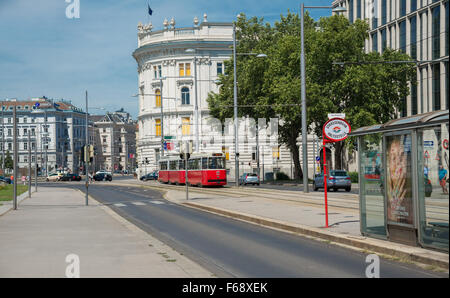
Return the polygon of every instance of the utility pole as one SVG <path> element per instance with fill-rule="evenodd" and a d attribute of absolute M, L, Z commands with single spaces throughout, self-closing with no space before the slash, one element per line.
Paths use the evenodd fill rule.
<path fill-rule="evenodd" d="M 17 161 L 18 157 L 17 138 L 17 125 L 16 106 L 14 102 L 13 111 L 13 150 L 14 148 L 13 157 L 14 160 L 13 165 L 13 209 L 17 211 Z"/>
<path fill-rule="evenodd" d="M 163 106 L 163 85 L 162 78 L 160 78 L 160 88 L 161 110 L 161 157 L 165 156 L 164 155 L 164 123 Z"/>
<path fill-rule="evenodd" d="M 2 170 L 3 176 L 7 176 L 5 174 L 5 141 L 4 137 L 5 133 L 4 124 L 4 109 L 3 100 L 1 105 L 2 109 Z"/>
<path fill-rule="evenodd" d="M 37 141 L 35 137 L 35 145 L 34 149 L 35 149 L 34 153 L 35 159 L 35 192 L 37 192 L 37 179 L 38 173 L 37 169 L 38 165 L 37 158 Z"/>
<path fill-rule="evenodd" d="M 32 131 L 28 130 L 28 197 L 31 198 L 31 162 L 31 132 Z"/>
<path fill-rule="evenodd" d="M 237 96 L 237 85 L 236 54 L 237 51 L 236 46 L 236 25 L 233 21 L 233 52 L 234 80 L 234 113 L 235 129 L 234 127 L 235 133 L 235 179 L 236 187 L 239 187 L 239 163 L 238 140 L 238 119 Z"/>
<path fill-rule="evenodd" d="M 86 206 L 88 206 L 88 197 L 89 177 L 89 165 L 88 146 L 88 92 L 87 90 L 85 94 L 86 98 L 86 113 L 85 122 L 86 120 L 85 127 L 85 152 L 84 156 L 85 160 L 85 165 L 86 183 L 85 202 Z"/>

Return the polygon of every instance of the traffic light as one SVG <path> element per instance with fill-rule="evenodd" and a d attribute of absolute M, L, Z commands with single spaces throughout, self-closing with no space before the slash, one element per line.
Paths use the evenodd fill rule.
<path fill-rule="evenodd" d="M 94 146 L 92 145 L 87 146 L 89 147 L 89 162 L 91 163 L 93 162 L 94 154 Z"/>

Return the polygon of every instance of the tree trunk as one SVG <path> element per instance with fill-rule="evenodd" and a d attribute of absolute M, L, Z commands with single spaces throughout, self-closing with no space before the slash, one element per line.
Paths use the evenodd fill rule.
<path fill-rule="evenodd" d="M 341 170 L 343 169 L 342 154 L 344 150 L 344 143 L 342 142 L 336 142 L 335 145 L 335 169 L 337 170 Z"/>
<path fill-rule="evenodd" d="M 294 139 L 292 143 L 291 141 L 288 145 L 292 155 L 294 164 L 294 178 L 295 180 L 299 180 L 303 178 L 303 172 L 300 163 L 299 152 L 299 148 L 296 144 L 296 139 Z"/>

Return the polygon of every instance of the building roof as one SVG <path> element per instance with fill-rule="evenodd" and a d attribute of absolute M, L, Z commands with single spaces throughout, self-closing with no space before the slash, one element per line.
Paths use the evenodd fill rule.
<path fill-rule="evenodd" d="M 59 100 L 49 99 L 42 97 L 43 98 L 38 98 L 30 100 L 25 100 L 21 101 L 15 100 L 8 100 L 0 101 L 4 111 L 10 110 L 11 107 L 16 106 L 16 110 L 33 110 L 50 109 L 54 109 L 58 111 L 67 111 L 82 112 L 82 110 L 74 105 L 69 101 L 63 99 Z"/>

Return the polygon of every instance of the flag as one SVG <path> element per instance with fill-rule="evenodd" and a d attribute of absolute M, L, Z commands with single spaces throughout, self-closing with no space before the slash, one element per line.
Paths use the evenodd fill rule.
<path fill-rule="evenodd" d="M 148 3 L 148 11 L 149 15 L 152 15 L 153 12 Z"/>

